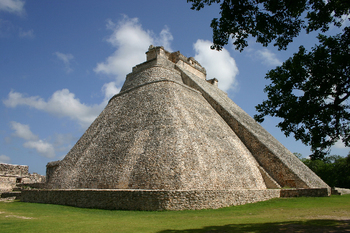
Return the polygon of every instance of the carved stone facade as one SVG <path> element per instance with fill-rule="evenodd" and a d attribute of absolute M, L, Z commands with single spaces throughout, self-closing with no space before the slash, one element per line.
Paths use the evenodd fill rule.
<path fill-rule="evenodd" d="M 147 197 L 149 191 L 155 193 L 160 192 L 159 199 L 171 193 L 178 193 L 172 199 L 172 203 L 187 203 L 196 196 L 198 203 L 221 203 L 223 198 L 227 199 L 224 204 L 211 206 L 197 204 L 196 208 L 217 208 L 225 206 L 259 201 L 281 196 L 280 188 L 288 186 L 292 188 L 321 190 L 322 195 L 330 193 L 329 187 L 297 158 L 274 138 L 231 100 L 217 86 L 217 79 L 206 80 L 206 70 L 192 58 L 187 58 L 178 52 L 170 53 L 163 48 L 151 46 L 147 52 L 147 61 L 134 67 L 132 73 L 128 74 L 120 93 L 111 98 L 107 106 L 62 161 L 51 162 L 47 166 L 47 189 L 73 190 L 74 196 L 87 195 L 87 189 L 107 189 L 114 192 L 123 192 L 123 194 L 111 194 L 105 195 L 131 195 L 130 198 Z M 54 190 L 47 190 L 40 201 L 27 191 L 24 201 L 45 202 L 50 203 L 49 197 L 55 197 Z M 180 209 L 186 209 L 187 204 L 182 204 Z M 124 206 L 120 209 L 138 209 Z M 236 196 L 240 201 L 233 201 Z M 152 199 L 158 196 L 152 194 Z M 173 207 L 164 209 L 178 209 Z"/>

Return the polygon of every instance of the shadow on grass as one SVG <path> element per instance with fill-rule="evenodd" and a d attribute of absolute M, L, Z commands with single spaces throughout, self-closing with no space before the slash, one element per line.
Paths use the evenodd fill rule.
<path fill-rule="evenodd" d="M 259 232 L 298 232 L 303 233 L 334 232 L 350 232 L 350 220 L 308 220 L 304 221 L 295 221 L 285 222 L 253 224 L 233 224 L 221 226 L 210 226 L 199 229 L 173 230 L 165 230 L 157 233 L 174 233 L 187 232 L 191 233 L 204 232 L 210 233 L 217 232 Z"/>

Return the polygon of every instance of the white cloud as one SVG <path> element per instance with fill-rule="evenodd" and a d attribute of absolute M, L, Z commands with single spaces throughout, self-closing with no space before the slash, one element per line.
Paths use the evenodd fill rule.
<path fill-rule="evenodd" d="M 72 148 L 72 144 L 73 144 L 78 140 L 71 134 L 55 134 L 54 139 L 54 143 L 50 143 L 39 139 L 39 137 L 31 132 L 29 125 L 25 125 L 17 122 L 11 121 L 11 126 L 15 132 L 11 135 L 17 137 L 27 140 L 23 145 L 23 147 L 31 149 L 35 149 L 40 155 L 49 158 L 55 158 L 55 151 L 66 151 Z M 0 161 L 6 162 L 6 157 L 0 157 Z M 9 157 L 8 160 L 9 162 Z"/>
<path fill-rule="evenodd" d="M 0 155 L 0 163 L 10 163 L 11 160 L 10 157 L 9 157 L 5 155 Z"/>
<path fill-rule="evenodd" d="M 101 73 L 114 76 L 115 78 L 115 84 L 119 86 L 124 81 L 127 74 L 131 72 L 132 67 L 145 61 L 145 53 L 151 44 L 160 43 L 164 43 L 165 49 L 171 50 L 170 43 L 173 38 L 168 28 L 162 30 L 159 37 L 154 36 L 153 32 L 144 30 L 136 17 L 131 19 L 124 15 L 124 19 L 120 21 L 116 24 L 109 20 L 106 27 L 113 32 L 107 40 L 112 46 L 116 48 L 116 51 L 103 62 L 97 64 L 96 68 L 93 70 L 97 73 Z"/>
<path fill-rule="evenodd" d="M 52 95 L 48 101 L 46 101 L 38 96 L 25 97 L 20 93 L 12 91 L 9 94 L 7 99 L 2 102 L 8 107 L 12 107 L 13 108 L 22 105 L 32 107 L 36 109 L 44 111 L 59 117 L 68 117 L 79 122 L 80 125 L 85 128 L 89 126 L 102 110 L 104 106 L 104 103 L 98 105 L 88 106 L 81 103 L 79 99 L 75 98 L 75 95 L 67 89 L 63 89 L 57 91 Z"/>
<path fill-rule="evenodd" d="M 105 62 L 98 63 L 94 71 L 98 73 L 102 73 L 115 76 L 117 84 L 120 84 L 125 78 L 126 74 L 130 73 L 133 66 L 140 63 L 145 61 L 145 53 L 150 44 L 152 44 L 153 40 L 148 32 L 144 31 L 139 23 L 137 18 L 130 19 L 126 17 L 116 25 L 112 21 L 108 21 L 108 29 L 112 30 L 112 34 L 107 40 L 111 45 L 117 48 L 117 49 L 112 55 L 107 58 Z"/>
<path fill-rule="evenodd" d="M 79 138 L 76 137 L 71 134 L 55 134 L 54 136 L 54 140 L 53 145 L 55 149 L 56 152 L 69 151 Z"/>
<path fill-rule="evenodd" d="M 57 56 L 56 57 L 64 63 L 67 74 L 68 73 L 72 72 L 74 70 L 71 67 L 71 62 L 74 58 L 75 57 L 71 54 L 65 54 L 58 52 L 56 52 L 53 54 Z"/>
<path fill-rule="evenodd" d="M 346 147 L 344 143 L 343 144 L 342 139 L 339 139 L 334 145 L 333 147 L 339 149 L 345 149 Z"/>
<path fill-rule="evenodd" d="M 104 104 L 105 103 L 106 105 L 108 101 L 115 95 L 119 93 L 121 88 L 119 88 L 117 87 L 115 82 L 109 82 L 111 83 L 107 83 L 103 85 L 102 90 L 105 94 Z"/>
<path fill-rule="evenodd" d="M 171 50 L 170 43 L 173 39 L 171 34 L 169 28 L 165 27 L 160 33 L 159 37 L 154 36 L 153 32 L 144 30 L 139 23 L 137 18 L 130 19 L 126 16 L 116 24 L 111 21 L 107 21 L 107 28 L 112 30 L 112 34 L 107 40 L 112 46 L 116 47 L 116 51 L 103 62 L 98 64 L 94 70 L 98 73 L 103 73 L 116 76 L 115 81 L 104 84 L 102 88 L 105 97 L 101 104 L 89 106 L 80 102 L 80 100 L 72 93 L 67 89 L 55 91 L 47 101 L 38 96 L 25 96 L 21 93 L 13 91 L 10 92 L 7 99 L 2 102 L 8 107 L 14 108 L 18 106 L 28 106 L 51 114 L 60 117 L 68 117 L 78 122 L 84 128 L 88 127 L 103 109 L 110 98 L 121 90 L 121 84 L 125 79 L 126 74 L 131 72 L 131 68 L 137 64 L 144 62 L 146 57 L 145 53 L 150 45 L 156 43 L 164 43 L 165 49 Z M 54 55 L 66 65 L 67 71 L 71 70 L 70 63 L 74 58 L 72 54 L 65 54 L 55 51 Z"/>
<path fill-rule="evenodd" d="M 34 32 L 32 29 L 27 31 L 24 31 L 21 27 L 19 30 L 19 37 L 24 38 L 30 38 L 30 39 L 35 37 Z"/>
<path fill-rule="evenodd" d="M 30 129 L 29 125 L 25 125 L 17 122 L 12 121 L 11 123 L 12 129 L 16 130 L 13 134 L 13 136 L 19 137 L 25 139 L 26 141 L 23 145 L 24 147 L 34 149 L 43 156 L 49 158 L 53 158 L 55 155 L 55 151 L 53 145 L 47 142 L 40 140 L 38 136 L 33 134 Z"/>
<path fill-rule="evenodd" d="M 12 13 L 22 14 L 24 11 L 24 6 L 25 2 L 22 0 L 0 0 L 0 11 L 6 11 Z"/>
<path fill-rule="evenodd" d="M 83 128 L 87 128 L 100 113 L 107 103 L 109 99 L 120 91 L 120 85 L 125 78 L 126 74 L 130 72 L 132 67 L 139 63 L 145 62 L 145 53 L 150 45 L 154 43 L 163 43 L 166 49 L 170 50 L 170 43 L 173 39 L 171 34 L 169 28 L 165 27 L 161 32 L 159 37 L 154 36 L 153 32 L 143 30 L 137 18 L 130 19 L 126 16 L 116 24 L 109 20 L 106 27 L 112 31 L 111 35 L 107 40 L 112 46 L 116 47 L 116 51 L 112 55 L 107 58 L 105 62 L 97 64 L 94 72 L 108 74 L 116 76 L 115 81 L 104 84 L 101 90 L 104 94 L 104 99 L 101 104 L 89 105 L 84 104 L 72 93 L 68 89 L 56 90 L 47 101 L 39 96 L 26 96 L 21 93 L 13 91 L 10 92 L 7 99 L 2 102 L 8 107 L 14 108 L 18 106 L 26 106 L 49 113 L 55 116 L 62 117 L 67 117 L 78 122 Z M 53 54 L 66 65 L 67 71 L 71 70 L 70 66 L 71 62 L 74 58 L 72 54 L 65 54 L 58 51 Z M 45 143 L 32 140 L 25 145 L 31 148 L 50 148 L 44 147 Z M 33 136 L 24 138 L 27 140 L 35 138 Z M 20 133 L 14 133 L 19 137 Z"/>
<path fill-rule="evenodd" d="M 13 108 L 17 106 L 18 105 L 25 105 L 36 108 L 37 109 L 44 109 L 44 108 L 46 104 L 44 100 L 38 96 L 27 97 L 23 97 L 23 95 L 22 94 L 17 92 L 11 91 L 8 96 L 8 99 L 2 101 L 7 107 L 11 107 Z"/>
<path fill-rule="evenodd" d="M 171 43 L 173 39 L 173 37 L 171 33 L 170 34 L 170 30 L 166 25 L 165 27 L 160 33 L 160 35 L 158 39 L 156 37 L 155 41 L 156 40 L 155 44 L 156 43 L 164 47 L 167 51 L 171 52 L 173 51 L 171 47 Z"/>
<path fill-rule="evenodd" d="M 69 64 L 70 62 L 74 57 L 72 54 L 65 54 L 58 52 L 53 53 L 61 60 L 66 64 Z"/>
<path fill-rule="evenodd" d="M 194 49 L 196 53 L 195 58 L 207 71 L 207 78 L 210 79 L 216 77 L 219 81 L 218 85 L 220 89 L 226 91 L 237 86 L 237 82 L 235 78 L 239 71 L 236 64 L 235 60 L 231 57 L 229 52 L 225 48 L 221 51 L 218 51 L 210 49 L 212 42 L 205 40 L 198 40 L 194 45 Z"/>
<path fill-rule="evenodd" d="M 258 50 L 255 53 L 256 57 L 260 60 L 261 60 L 263 64 L 270 66 L 277 66 L 282 65 L 282 62 L 277 58 L 276 54 L 275 54 L 269 50 L 265 48 L 264 49 Z"/>
<path fill-rule="evenodd" d="M 30 129 L 29 125 L 26 125 L 13 121 L 12 120 L 11 125 L 12 129 L 16 131 L 13 134 L 13 136 L 19 137 L 24 139 L 27 140 L 38 140 L 38 136 L 33 134 Z"/>
<path fill-rule="evenodd" d="M 86 124 L 90 125 L 92 122 L 98 115 L 102 110 L 104 106 L 97 105 L 89 106 L 81 103 L 79 99 L 75 98 L 75 93 L 70 93 L 68 89 L 63 89 L 55 92 L 52 96 L 47 102 L 44 110 L 48 112 L 56 115 L 62 117 L 68 116 L 72 119 L 76 120 L 82 125 Z"/>
<path fill-rule="evenodd" d="M 54 158 L 55 156 L 55 151 L 53 145 L 49 143 L 45 142 L 41 140 L 36 140 L 38 141 L 28 141 L 23 144 L 24 147 L 34 149 L 43 156 L 49 158 Z"/>

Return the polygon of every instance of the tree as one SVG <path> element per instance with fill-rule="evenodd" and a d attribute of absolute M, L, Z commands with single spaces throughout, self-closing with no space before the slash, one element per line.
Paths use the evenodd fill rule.
<path fill-rule="evenodd" d="M 330 186 L 333 187 L 350 188 L 350 152 L 346 158 L 337 155 L 333 155 L 326 158 L 322 160 L 312 160 L 304 158 L 300 160 L 306 165 L 313 171 L 324 181 Z"/>
<path fill-rule="evenodd" d="M 269 99 L 255 107 L 259 113 L 254 118 L 261 123 L 267 115 L 279 117 L 284 120 L 277 125 L 288 137 L 292 132 L 295 138 L 310 146 L 313 152 L 311 159 L 323 158 L 328 152 L 330 147 L 340 139 L 348 146 L 350 145 L 350 116 L 349 112 L 350 82 L 349 74 L 350 68 L 350 27 L 345 27 L 343 34 L 332 36 L 318 35 L 320 44 L 313 48 L 311 52 L 307 52 L 305 48 L 301 46 L 298 52 L 279 67 L 269 72 L 265 77 L 273 82 L 265 88 Z M 221 19 L 213 18 L 211 25 L 213 32 L 213 42 L 212 49 L 220 50 L 232 39 L 236 49 L 241 51 L 248 46 L 247 40 L 249 36 L 255 37 L 257 42 L 265 46 L 273 42 L 280 49 L 286 49 L 288 45 L 303 29 L 307 32 L 316 31 L 326 32 L 332 24 L 339 27 L 341 26 L 345 16 L 350 15 L 350 0 L 211 0 L 186 0 L 192 3 L 192 9 L 201 10 L 205 5 L 220 4 L 221 13 Z"/>
<path fill-rule="evenodd" d="M 286 49 L 288 44 L 293 41 L 294 37 L 298 36 L 302 29 L 309 33 L 319 29 L 323 32 L 327 31 L 331 23 L 337 26 L 341 26 L 344 15 L 349 15 L 350 5 L 350 1 L 346 0 L 250 0 L 186 0 L 193 3 L 191 9 L 196 10 L 200 10 L 206 5 L 211 5 L 214 3 L 220 4 L 221 13 L 221 19 L 214 18 L 211 23 L 213 31 L 213 49 L 221 50 L 226 45 L 231 37 L 233 39 L 233 43 L 238 50 L 242 50 L 248 45 L 247 38 L 251 36 L 255 37 L 257 42 L 266 46 L 275 40 L 275 45 L 281 49 Z"/>
<path fill-rule="evenodd" d="M 268 93 L 268 99 L 255 107 L 260 114 L 254 116 L 258 122 L 262 122 L 264 116 L 269 115 L 279 117 L 283 119 L 277 126 L 288 136 L 293 133 L 295 138 L 302 141 L 305 145 L 310 145 L 313 152 L 312 158 L 317 159 L 322 158 L 326 155 L 329 148 L 340 139 L 343 141 L 346 146 L 350 146 L 350 103 L 348 102 L 350 95 L 350 28 L 347 28 L 344 34 L 331 37 L 319 36 L 320 44 L 313 49 L 312 52 L 307 53 L 304 47 L 299 47 L 299 52 L 275 69 L 268 72 L 266 78 L 273 82 L 263 90 Z"/>

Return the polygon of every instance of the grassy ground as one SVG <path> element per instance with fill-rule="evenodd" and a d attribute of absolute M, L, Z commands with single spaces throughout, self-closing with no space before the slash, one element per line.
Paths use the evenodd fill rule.
<path fill-rule="evenodd" d="M 15 202 L 0 202 L 0 232 L 116 232 L 215 232 L 350 232 L 350 195 L 317 198 L 302 198 L 274 199 L 263 202 L 214 210 L 178 211 L 162 211 L 158 212 L 138 211 L 118 211 L 87 209 L 56 205 Z"/>

